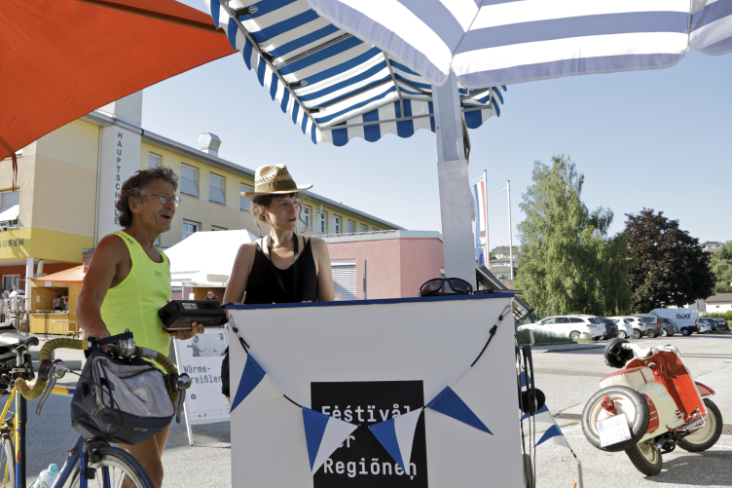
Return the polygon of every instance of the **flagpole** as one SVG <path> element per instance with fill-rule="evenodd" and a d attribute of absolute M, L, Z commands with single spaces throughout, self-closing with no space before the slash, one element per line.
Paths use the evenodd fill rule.
<path fill-rule="evenodd" d="M 489 233 L 488 222 L 489 222 L 488 215 L 487 185 L 487 172 L 488 171 L 484 170 L 483 175 L 484 187 L 483 191 L 484 195 L 485 209 L 485 230 L 486 234 L 485 241 L 485 254 L 486 268 L 490 269 Z"/>
<path fill-rule="evenodd" d="M 502 193 L 503 191 L 507 191 L 508 203 L 508 211 L 509 233 L 509 246 L 510 268 L 510 277 L 511 281 L 512 289 L 514 288 L 514 276 L 513 257 L 512 248 L 513 250 L 512 237 L 511 209 L 510 192 L 510 180 L 507 180 L 507 187 L 502 190 L 498 193 Z"/>

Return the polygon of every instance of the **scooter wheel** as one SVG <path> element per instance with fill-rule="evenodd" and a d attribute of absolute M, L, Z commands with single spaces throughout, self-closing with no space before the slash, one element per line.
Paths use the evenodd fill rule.
<path fill-rule="evenodd" d="M 633 464 L 639 471 L 648 476 L 653 476 L 657 475 L 661 472 L 663 464 L 661 452 L 655 449 L 653 440 L 650 439 L 642 443 L 632 445 L 625 451 Z"/>
<path fill-rule="evenodd" d="M 643 396 L 635 390 L 628 387 L 616 385 L 604 388 L 598 391 L 589 399 L 584 408 L 581 421 L 583 433 L 590 443 L 598 449 L 609 452 L 617 452 L 622 451 L 635 444 L 644 436 L 648 428 L 650 417 L 650 411 L 647 403 Z M 603 410 L 601 403 L 606 395 L 625 413 L 631 434 L 631 439 L 615 444 L 602 447 L 597 425 L 600 414 Z"/>
<path fill-rule="evenodd" d="M 616 338 L 607 343 L 604 350 L 604 357 L 607 365 L 614 368 L 623 368 L 626 363 L 633 358 L 633 352 L 622 348 L 623 343 L 624 344 L 629 342 L 625 339 Z"/>
<path fill-rule="evenodd" d="M 709 399 L 705 398 L 704 401 L 708 416 L 705 424 L 701 429 L 678 440 L 677 445 L 683 449 L 690 452 L 701 452 L 706 450 L 713 446 L 718 440 L 722 433 L 723 427 L 723 423 L 721 413 L 717 406 Z"/>

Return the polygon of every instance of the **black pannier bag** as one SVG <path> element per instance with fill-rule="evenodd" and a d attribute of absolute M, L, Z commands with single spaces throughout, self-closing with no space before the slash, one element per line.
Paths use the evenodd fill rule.
<path fill-rule="evenodd" d="M 71 408 L 71 417 L 72 425 L 85 439 L 100 438 L 108 442 L 132 445 L 145 441 L 168 426 L 175 412 L 175 408 L 163 373 L 149 362 L 137 357 L 126 359 L 114 357 L 100 350 L 97 344 L 92 343 L 86 362 L 72 399 Z"/>

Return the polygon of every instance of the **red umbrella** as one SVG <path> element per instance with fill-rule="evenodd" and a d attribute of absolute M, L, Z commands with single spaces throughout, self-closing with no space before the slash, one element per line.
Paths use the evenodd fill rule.
<path fill-rule="evenodd" d="M 2 0 L 0 11 L 0 108 L 0 159 L 12 155 L 14 172 L 17 166 L 15 152 L 40 137 L 108 103 L 163 80 L 234 52 L 222 31 L 217 31 L 208 15 L 171 0 Z"/>

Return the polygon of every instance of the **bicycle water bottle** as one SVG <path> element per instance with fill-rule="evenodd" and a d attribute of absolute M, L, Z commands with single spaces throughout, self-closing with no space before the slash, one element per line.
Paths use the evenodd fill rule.
<path fill-rule="evenodd" d="M 30 488 L 50 488 L 53 484 L 59 471 L 59 467 L 55 464 L 50 464 L 48 468 L 43 470 L 36 481 Z"/>

